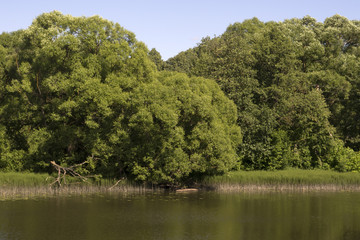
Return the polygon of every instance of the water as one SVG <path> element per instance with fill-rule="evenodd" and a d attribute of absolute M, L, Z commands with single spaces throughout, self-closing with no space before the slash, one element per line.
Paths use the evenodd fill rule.
<path fill-rule="evenodd" d="M 222 193 L 200 192 L 196 193 L 178 194 L 172 193 L 164 194 L 96 195 L 77 197 L 58 197 L 28 200 L 4 201 L 0 202 L 0 239 L 63 239 L 105 239 L 175 239 L 212 239 L 283 240 L 316 240 L 360 240 L 360 193 Z"/>

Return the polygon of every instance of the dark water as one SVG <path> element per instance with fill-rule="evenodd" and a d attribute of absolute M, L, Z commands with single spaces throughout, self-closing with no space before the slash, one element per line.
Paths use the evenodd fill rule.
<path fill-rule="evenodd" d="M 322 239 L 331 240 L 360 240 L 360 193 L 240 193 L 224 194 L 200 192 L 188 194 L 157 194 L 135 195 L 110 195 L 74 197 L 64 197 L 28 200 L 4 201 L 0 202 L 0 239 L 60 239 L 64 240 L 73 239 L 198 239 L 218 239 L 224 240 L 228 239 L 295 240 L 318 240 Z"/>

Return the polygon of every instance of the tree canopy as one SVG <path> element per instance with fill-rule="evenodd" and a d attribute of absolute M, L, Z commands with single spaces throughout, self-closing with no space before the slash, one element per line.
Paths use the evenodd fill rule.
<path fill-rule="evenodd" d="M 0 35 L 0 166 L 1 170 L 11 170 L 50 171 L 50 160 L 65 166 L 87 162 L 81 170 L 85 173 L 100 174 L 105 177 L 125 177 L 139 181 L 146 181 L 156 183 L 177 184 L 204 176 L 224 173 L 238 165 L 237 149 L 241 141 L 240 127 L 236 123 L 236 106 L 225 95 L 215 81 L 197 77 L 189 77 L 184 74 L 157 71 L 156 67 L 149 56 L 149 51 L 143 43 L 136 40 L 135 35 L 119 25 L 96 16 L 92 17 L 74 17 L 56 12 L 41 14 L 28 29 Z"/>
<path fill-rule="evenodd" d="M 202 76 L 216 80 L 224 92 L 238 107 L 238 123 L 243 132 L 244 138 L 238 153 L 242 158 L 242 166 L 246 169 L 278 169 L 289 167 L 314 168 L 314 167 L 339 169 L 339 161 L 332 156 L 344 154 L 341 169 L 360 170 L 349 162 L 359 160 L 360 138 L 358 119 L 360 108 L 359 104 L 360 22 L 350 20 L 336 14 L 321 23 L 308 16 L 301 19 L 292 19 L 281 22 L 262 22 L 255 18 L 230 25 L 222 35 L 214 38 L 205 37 L 198 46 L 181 53 L 166 62 L 165 69 L 183 72 L 191 76 Z"/>
<path fill-rule="evenodd" d="M 42 172 L 51 171 L 50 161 L 64 166 L 81 165 L 80 173 L 95 174 L 109 178 L 125 177 L 136 181 L 160 184 L 182 184 L 210 175 L 222 174 L 235 169 L 281 169 L 289 167 L 334 169 L 340 171 L 360 171 L 360 101 L 360 23 L 338 15 L 328 18 L 322 23 L 308 16 L 301 19 L 292 19 L 281 22 L 262 22 L 255 18 L 230 25 L 222 35 L 212 38 L 206 37 L 196 46 L 164 62 L 155 48 L 149 51 L 144 43 L 137 41 L 134 34 L 117 24 L 99 17 L 73 17 L 56 11 L 39 15 L 28 29 L 0 34 L 0 171 L 29 171 Z"/>

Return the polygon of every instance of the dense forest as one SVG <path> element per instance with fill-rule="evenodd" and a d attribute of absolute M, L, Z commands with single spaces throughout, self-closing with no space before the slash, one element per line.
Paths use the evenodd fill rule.
<path fill-rule="evenodd" d="M 307 169 L 317 168 L 341 171 L 360 171 L 360 126 L 357 121 L 360 117 L 360 21 L 351 21 L 339 15 L 328 18 L 322 24 L 311 17 L 264 23 L 255 18 L 230 25 L 221 36 L 205 38 L 196 46 L 164 62 L 155 48 L 149 51 L 143 43 L 136 40 L 135 35 L 117 24 L 99 17 L 74 17 L 56 11 L 38 16 L 28 29 L 0 34 L 0 171 L 52 172 L 51 160 L 63 166 L 80 165 L 78 171 L 83 174 L 94 174 L 107 178 L 125 178 L 158 184 L 178 184 L 208 176 L 223 174 L 232 170 L 271 170 L 291 167 Z"/>
<path fill-rule="evenodd" d="M 238 154 L 241 159 L 241 168 L 246 169 L 281 169 L 286 167 L 335 169 L 341 171 L 359 171 L 360 129 L 360 51 L 360 21 L 352 21 L 336 14 L 321 23 L 308 16 L 301 19 L 292 19 L 281 22 L 270 22 L 264 23 L 255 18 L 230 25 L 222 35 L 214 38 L 204 38 L 198 46 L 181 53 L 165 62 L 159 60 L 158 55 L 154 49 L 149 53 L 159 69 L 183 72 L 190 76 L 202 76 L 216 81 L 227 96 L 236 104 L 238 112 L 237 121 L 242 130 L 243 140 L 238 150 Z"/>

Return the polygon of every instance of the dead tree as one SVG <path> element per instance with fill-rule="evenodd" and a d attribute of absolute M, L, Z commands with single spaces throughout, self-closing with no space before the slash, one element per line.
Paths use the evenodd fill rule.
<path fill-rule="evenodd" d="M 59 165 L 54 162 L 56 161 L 50 161 L 51 165 L 57 170 L 58 174 L 54 182 L 51 183 L 50 186 L 57 184 L 58 187 L 61 187 L 61 182 L 63 181 L 65 185 L 66 183 L 66 175 L 68 174 L 73 177 L 77 178 L 84 182 L 86 182 L 88 181 L 88 177 L 85 177 L 78 173 L 75 169 L 87 163 L 88 161 L 68 167 L 64 167 Z"/>

